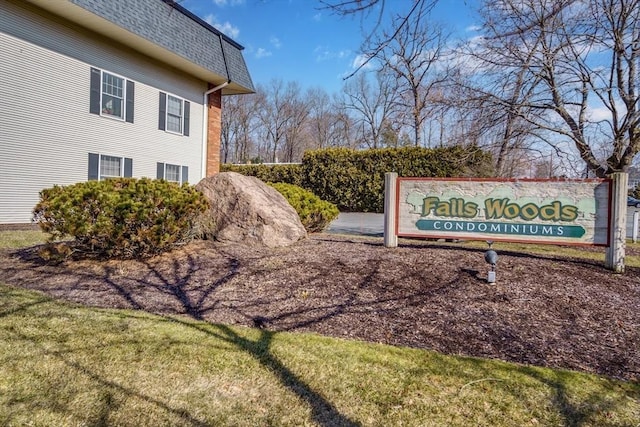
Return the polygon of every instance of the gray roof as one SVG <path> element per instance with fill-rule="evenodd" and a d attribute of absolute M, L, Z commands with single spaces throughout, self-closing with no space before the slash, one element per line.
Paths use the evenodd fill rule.
<path fill-rule="evenodd" d="M 229 85 L 223 90 L 223 94 L 250 93 L 255 89 L 242 54 L 243 47 L 180 5 L 174 0 L 68 0 L 64 2 L 45 0 L 28 0 L 38 5 L 97 32 L 102 33 L 145 54 L 183 70 L 215 85 L 230 81 Z"/>

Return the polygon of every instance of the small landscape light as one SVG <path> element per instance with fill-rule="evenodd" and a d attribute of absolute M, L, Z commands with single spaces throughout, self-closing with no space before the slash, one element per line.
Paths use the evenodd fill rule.
<path fill-rule="evenodd" d="M 489 248 L 484 254 L 484 258 L 487 263 L 491 265 L 491 269 L 488 273 L 487 279 L 488 283 L 495 283 L 496 279 L 496 264 L 498 259 L 498 255 L 495 251 L 491 249 L 493 241 L 487 241 Z"/>

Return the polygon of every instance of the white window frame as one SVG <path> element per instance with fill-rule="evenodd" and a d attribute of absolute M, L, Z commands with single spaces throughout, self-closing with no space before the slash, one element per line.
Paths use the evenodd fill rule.
<path fill-rule="evenodd" d="M 103 70 L 99 70 L 101 71 L 100 82 L 100 114 L 101 116 L 121 121 L 125 121 L 126 117 L 126 102 L 127 98 L 126 94 L 127 86 L 127 79 L 124 77 L 114 73 Z M 121 116 L 109 113 L 104 111 L 103 103 L 103 99 L 104 95 L 115 97 L 115 96 L 104 92 L 103 87 L 104 82 L 105 74 L 116 78 L 122 80 L 122 96 L 121 100 L 122 104 L 121 112 Z"/>
<path fill-rule="evenodd" d="M 169 182 L 174 182 L 179 184 L 182 185 L 183 183 L 182 171 L 183 165 L 172 164 L 164 162 L 164 171 L 163 175 L 165 180 Z M 178 180 L 176 181 L 167 179 L 167 166 L 177 167 L 178 169 Z"/>
<path fill-rule="evenodd" d="M 105 154 L 98 154 L 98 179 L 99 181 L 107 179 L 116 178 L 120 178 L 124 177 L 125 159 L 124 157 L 116 156 Z M 103 157 L 107 157 L 116 158 L 120 159 L 120 170 L 118 176 L 114 175 L 103 175 L 102 173 Z"/>
<path fill-rule="evenodd" d="M 184 131 L 185 125 L 184 121 L 185 117 L 185 102 L 184 98 L 179 97 L 166 92 L 166 101 L 165 124 L 165 130 L 166 132 L 178 135 L 184 135 Z M 169 119 L 170 115 L 169 111 L 170 97 L 180 102 L 180 108 L 181 114 L 178 116 L 172 114 L 171 117 L 180 117 L 180 131 L 177 131 L 169 129 Z"/>

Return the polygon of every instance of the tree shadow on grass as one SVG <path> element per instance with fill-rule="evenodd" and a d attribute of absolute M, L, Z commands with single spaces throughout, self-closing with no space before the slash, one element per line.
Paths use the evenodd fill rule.
<path fill-rule="evenodd" d="M 482 258 L 483 249 L 442 247 L 407 245 L 411 250 L 394 253 L 377 242 L 346 242 L 339 256 L 318 245 L 322 259 L 314 254 L 317 245 L 334 242 L 332 238 L 319 236 L 306 245 L 280 251 L 240 250 L 233 246 L 203 244 L 152 260 L 71 263 L 55 266 L 41 265 L 15 252 L 12 259 L 0 257 L 0 274 L 12 285 L 44 291 L 49 295 L 92 306 L 143 310 L 161 315 L 184 315 L 213 323 L 238 324 L 279 331 L 311 331 L 328 335 L 433 349 L 445 352 L 504 358 L 511 361 L 583 369 L 620 378 L 638 378 L 636 315 L 632 315 L 636 272 L 627 275 L 619 287 L 601 295 L 625 310 L 597 311 L 599 319 L 585 315 L 561 330 L 563 339 L 549 335 L 559 323 L 567 323 L 574 310 L 579 315 L 592 305 L 589 297 L 546 290 L 547 286 L 534 282 L 547 278 L 569 280 L 570 276 L 557 268 L 550 272 L 534 269 L 556 266 L 552 264 L 524 263 L 503 277 L 526 287 L 516 287 L 505 279 L 496 286 L 486 286 L 486 272 Z M 577 282 L 595 282 L 587 277 L 592 272 L 617 286 L 602 269 L 587 262 L 566 260 L 556 267 L 581 267 Z M 521 332 L 520 344 L 532 344 L 534 350 L 521 354 L 502 344 L 514 328 Z M 515 265 L 518 257 L 536 261 L 553 261 L 561 259 L 505 252 L 505 260 Z M 597 344 L 598 340 L 615 347 L 616 361 Z M 606 330 L 599 328 L 606 321 L 617 327 Z M 616 304 L 617 295 L 623 296 L 626 304 Z M 561 362 L 551 353 L 560 348 Z M 541 313 L 530 308 L 541 307 Z M 278 262 L 282 256 L 288 263 Z"/>
<path fill-rule="evenodd" d="M 567 427 L 579 427 L 593 424 L 592 417 L 598 414 L 605 414 L 610 411 L 615 413 L 616 407 L 621 402 L 616 399 L 603 399 L 603 392 L 597 392 L 588 393 L 577 401 L 571 398 L 571 393 L 568 386 L 572 381 L 571 377 L 577 373 L 560 371 L 546 372 L 531 367 L 525 366 L 517 370 L 535 379 L 551 389 L 552 393 L 551 403 L 556 410 L 561 416 L 563 421 L 563 425 Z M 632 398 L 628 394 L 626 398 Z M 610 385 L 612 389 L 616 386 Z M 611 381 L 609 380 L 603 379 L 603 381 Z M 634 387 L 632 382 L 630 387 Z"/>
<path fill-rule="evenodd" d="M 178 318 L 177 317 L 160 317 L 159 321 L 177 323 L 227 343 L 244 352 L 273 374 L 275 379 L 295 395 L 311 409 L 312 422 L 320 426 L 340 426 L 353 427 L 361 425 L 341 413 L 332 403 L 306 383 L 295 373 L 281 362 L 270 350 L 276 332 L 260 329 L 260 337 L 255 340 L 248 339 L 235 332 L 231 327 L 221 324 L 196 323 Z M 114 393 L 139 399 L 178 417 L 188 425 L 197 426 L 206 426 L 211 425 L 194 416 L 185 408 L 176 408 L 163 401 L 145 394 L 128 386 L 111 380 L 95 372 L 90 366 L 78 362 L 67 356 L 79 348 L 61 350 L 52 349 L 42 343 L 35 337 L 29 336 L 12 329 L 10 333 L 18 340 L 28 342 L 37 347 L 43 355 L 54 357 L 72 369 L 100 385 L 103 404 L 99 414 L 91 420 L 92 425 L 108 425 L 108 419 L 114 405 Z M 43 297 L 28 301 L 0 312 L 0 318 L 15 315 L 39 304 L 53 302 L 51 298 Z M 202 320 L 196 309 L 197 305 L 193 305 L 179 298 L 187 306 L 195 309 L 187 311 L 191 318 Z M 136 319 L 137 315 L 125 315 Z"/>
<path fill-rule="evenodd" d="M 608 419 L 607 413 L 616 414 L 627 404 L 627 399 L 636 400 L 640 399 L 640 384 L 631 382 L 624 384 L 616 384 L 612 379 L 600 378 L 601 383 L 596 385 L 596 380 L 586 380 L 582 373 L 560 370 L 553 370 L 526 365 L 496 365 L 493 361 L 476 358 L 463 357 L 459 359 L 471 365 L 473 374 L 478 379 L 468 382 L 459 390 L 459 394 L 464 393 L 465 389 L 488 383 L 492 384 L 485 393 L 496 388 L 511 394 L 523 408 L 532 415 L 538 411 L 558 414 L 558 418 L 552 417 L 554 425 L 572 427 L 593 426 L 598 418 Z M 538 406 L 542 400 L 537 398 L 531 399 L 533 393 L 541 393 L 540 384 L 548 391 L 547 408 Z M 623 424 L 613 417 L 610 422 L 597 425 L 624 425 L 635 426 L 635 424 Z M 608 393 L 604 390 L 614 391 L 624 386 L 625 391 L 618 393 Z M 584 389 L 584 386 L 593 386 L 593 390 Z M 531 384 L 531 379 L 540 385 Z"/>
<path fill-rule="evenodd" d="M 243 337 L 226 325 L 219 324 L 203 325 L 186 322 L 172 317 L 172 321 L 232 344 L 252 357 L 275 376 L 280 382 L 284 386 L 308 405 L 312 412 L 312 421 L 320 426 L 333 427 L 354 427 L 362 425 L 350 419 L 344 415 L 329 401 L 319 393 L 314 390 L 297 375 L 282 363 L 270 350 L 271 345 L 276 332 L 265 330 L 260 330 L 260 337 L 254 341 Z"/>
<path fill-rule="evenodd" d="M 187 425 L 198 427 L 207 427 L 211 425 L 191 415 L 187 409 L 173 407 L 165 402 L 127 386 L 104 377 L 94 371 L 90 366 L 78 362 L 67 356 L 75 350 L 54 350 L 50 345 L 40 342 L 37 337 L 23 334 L 15 329 L 4 329 L 12 335 L 13 339 L 29 343 L 38 348 L 41 355 L 50 358 L 55 358 L 78 373 L 88 378 L 100 386 L 99 392 L 103 404 L 97 416 L 83 415 L 88 418 L 89 425 L 100 426 L 110 425 L 109 417 L 114 408 L 118 406 L 115 395 L 116 393 L 148 403 L 161 409 L 167 413 L 174 415 Z M 49 403 L 54 412 L 64 411 L 66 416 L 72 415 L 64 403 L 56 400 Z M 37 300 L 32 306 L 42 302 Z M 19 310 L 26 309 L 22 305 Z M 33 405 L 42 405 L 37 402 Z"/>

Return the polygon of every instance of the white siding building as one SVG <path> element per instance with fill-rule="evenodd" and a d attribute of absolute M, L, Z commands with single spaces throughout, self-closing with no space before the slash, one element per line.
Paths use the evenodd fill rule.
<path fill-rule="evenodd" d="M 251 93 L 253 86 L 241 53 L 240 46 L 177 4 L 168 0 L 0 0 L 0 224 L 22 224 L 31 222 L 31 213 L 43 188 L 114 176 L 152 177 L 195 182 L 219 170 L 221 95 Z"/>

